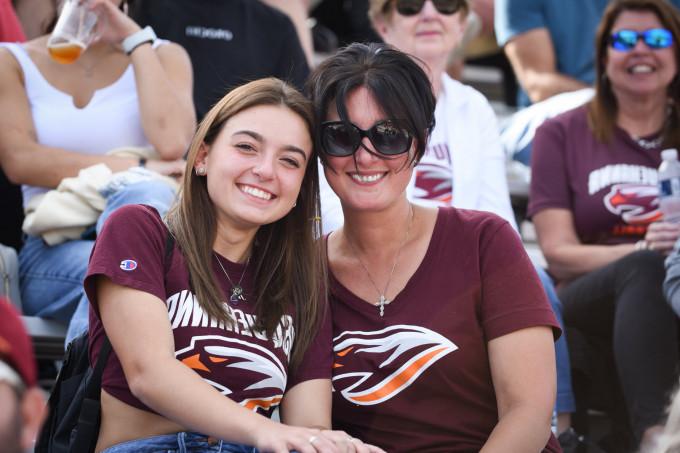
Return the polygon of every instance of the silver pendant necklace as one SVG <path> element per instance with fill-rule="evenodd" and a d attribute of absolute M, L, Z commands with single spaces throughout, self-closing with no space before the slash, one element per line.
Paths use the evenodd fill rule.
<path fill-rule="evenodd" d="M 651 140 L 647 140 L 636 136 L 632 136 L 635 142 L 642 148 L 646 150 L 656 149 L 662 144 L 663 140 L 663 135 Z"/>
<path fill-rule="evenodd" d="M 389 275 L 383 291 L 381 292 L 376 284 L 367 268 L 361 259 L 357 251 L 351 241 L 347 240 L 347 242 L 356 258 L 364 270 L 370 282 L 379 296 L 377 303 L 380 317 L 384 317 L 385 306 L 392 301 L 387 299 L 386 295 L 399 259 L 402 250 L 408 241 L 408 240 L 414 217 L 414 212 L 413 207 L 409 202 L 410 216 L 409 222 L 405 236 L 397 252 Z"/>
<path fill-rule="evenodd" d="M 669 118 L 673 111 L 673 102 L 669 100 L 669 102 L 666 107 L 666 115 L 664 121 L 661 128 L 661 132 L 656 138 L 650 139 L 644 139 L 639 136 L 631 134 L 632 139 L 636 142 L 638 146 L 645 150 L 650 150 L 659 148 L 662 144 L 664 139 L 664 132 L 668 124 Z"/>
<path fill-rule="evenodd" d="M 213 253 L 220 267 L 227 279 L 231 286 L 231 294 L 229 299 L 231 303 L 236 304 L 247 301 L 246 300 L 243 289 L 241 285 L 243 279 L 247 269 L 250 259 L 250 255 L 247 260 L 240 278 L 236 286 L 232 281 L 217 255 Z"/>

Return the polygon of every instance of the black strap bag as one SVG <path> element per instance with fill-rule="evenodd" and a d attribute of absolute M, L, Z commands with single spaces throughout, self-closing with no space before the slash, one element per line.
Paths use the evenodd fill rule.
<path fill-rule="evenodd" d="M 39 435 L 34 451 L 36 453 L 90 453 L 94 451 L 99 434 L 101 411 L 100 397 L 101 393 L 101 378 L 111 350 L 111 343 L 105 334 L 102 346 L 94 368 L 90 366 L 88 350 L 88 333 L 85 332 L 70 342 L 67 348 L 65 360 L 57 378 L 48 401 L 48 416 Z M 166 277 L 174 243 L 174 237 L 169 233 L 166 238 L 164 260 Z"/>
<path fill-rule="evenodd" d="M 100 395 L 102 374 L 111 349 L 110 343 L 106 335 L 94 369 L 90 365 L 88 354 L 88 334 L 85 332 L 70 342 L 67 348 L 66 357 L 57 378 L 48 402 L 49 411 L 35 447 L 35 453 L 86 453 L 93 452 L 98 438 L 100 421 Z"/>

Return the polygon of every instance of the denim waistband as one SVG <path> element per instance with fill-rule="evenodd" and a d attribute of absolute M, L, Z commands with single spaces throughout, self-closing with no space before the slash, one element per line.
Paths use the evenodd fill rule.
<path fill-rule="evenodd" d="M 102 453 L 156 453 L 160 451 L 172 453 L 257 453 L 256 449 L 252 447 L 240 444 L 236 444 L 214 439 L 203 434 L 192 432 L 181 432 L 172 434 L 154 436 L 145 438 L 132 440 L 114 445 L 102 451 Z"/>

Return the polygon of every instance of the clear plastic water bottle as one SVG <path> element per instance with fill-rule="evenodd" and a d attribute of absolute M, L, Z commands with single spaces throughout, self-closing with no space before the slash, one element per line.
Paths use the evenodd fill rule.
<path fill-rule="evenodd" d="M 662 162 L 658 171 L 659 197 L 659 205 L 660 209 L 663 214 L 663 221 L 676 223 L 680 223 L 680 163 L 678 160 L 678 151 L 675 149 L 666 149 L 661 152 Z"/>

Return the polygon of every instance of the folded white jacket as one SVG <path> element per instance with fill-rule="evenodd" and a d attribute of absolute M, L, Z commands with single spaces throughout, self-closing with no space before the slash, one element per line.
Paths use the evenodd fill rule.
<path fill-rule="evenodd" d="M 147 180 L 160 179 L 164 181 L 177 191 L 178 185 L 174 179 L 140 167 L 134 167 L 121 172 L 114 173 L 103 163 L 81 169 L 77 177 L 64 178 L 57 188 L 32 198 L 25 208 L 25 217 L 22 228 L 25 233 L 31 235 L 40 235 L 48 245 L 54 245 L 70 240 L 79 239 L 84 231 L 95 223 L 107 204 L 107 196 L 130 184 Z M 152 159 L 158 157 L 153 149 L 127 147 L 111 150 L 108 154 L 120 156 Z"/>

